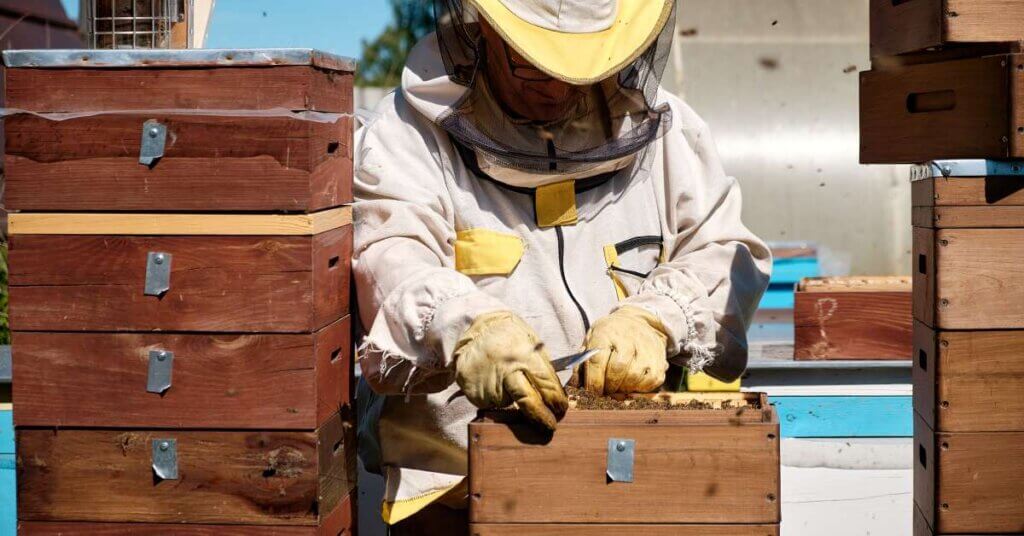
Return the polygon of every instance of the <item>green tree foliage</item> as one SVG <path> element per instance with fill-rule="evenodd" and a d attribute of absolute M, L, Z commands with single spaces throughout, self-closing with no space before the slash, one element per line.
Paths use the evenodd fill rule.
<path fill-rule="evenodd" d="M 356 79 L 357 85 L 364 86 L 393 87 L 399 84 L 408 53 L 418 40 L 435 29 L 433 4 L 432 0 L 389 0 L 392 12 L 392 21 L 379 36 L 371 41 L 363 40 L 362 45 L 363 50 Z"/>

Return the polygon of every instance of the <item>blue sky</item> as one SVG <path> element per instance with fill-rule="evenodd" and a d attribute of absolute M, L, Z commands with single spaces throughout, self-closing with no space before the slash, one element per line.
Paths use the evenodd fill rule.
<path fill-rule="evenodd" d="M 209 48 L 309 47 L 358 58 L 361 52 L 360 39 L 376 36 L 390 20 L 390 12 L 387 0 L 217 0 L 207 44 Z M 77 17 L 79 0 L 62 0 L 71 18 Z"/>

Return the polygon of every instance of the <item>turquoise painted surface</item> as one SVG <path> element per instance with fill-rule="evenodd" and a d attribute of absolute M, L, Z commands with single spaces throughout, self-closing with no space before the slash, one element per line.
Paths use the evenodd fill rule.
<path fill-rule="evenodd" d="M 14 429 L 13 422 L 13 412 L 10 410 L 0 410 L 0 454 L 13 454 L 15 451 Z"/>
<path fill-rule="evenodd" d="M 913 419 L 912 396 L 780 396 L 770 398 L 779 415 L 782 436 L 793 438 L 868 437 L 913 437 Z"/>
<path fill-rule="evenodd" d="M 759 307 L 763 309 L 792 309 L 794 306 L 794 290 L 792 285 L 788 284 L 784 285 L 770 285 L 763 296 L 761 301 Z"/>
<path fill-rule="evenodd" d="M 16 463 L 14 454 L 0 454 L 0 536 L 16 536 L 17 528 L 16 499 Z"/>
<path fill-rule="evenodd" d="M 770 281 L 773 284 L 794 284 L 807 277 L 816 277 L 820 276 L 820 266 L 817 258 L 799 258 L 777 259 L 773 262 L 773 269 Z"/>

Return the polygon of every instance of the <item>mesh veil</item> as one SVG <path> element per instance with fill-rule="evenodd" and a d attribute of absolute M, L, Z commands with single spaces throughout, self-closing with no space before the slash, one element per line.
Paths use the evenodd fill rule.
<path fill-rule="evenodd" d="M 541 123 L 515 118 L 494 98 L 485 74 L 488 61 L 477 12 L 466 0 L 435 0 L 438 43 L 449 79 L 468 89 L 463 98 L 436 121 L 459 144 L 485 155 L 488 161 L 501 167 L 539 174 L 567 174 L 584 173 L 603 164 L 636 155 L 661 136 L 671 124 L 671 111 L 666 103 L 656 103 L 661 79 L 668 60 L 674 33 L 675 7 L 669 21 L 650 47 L 627 67 L 604 81 L 588 86 L 578 86 L 572 99 L 559 113 L 561 117 Z"/>

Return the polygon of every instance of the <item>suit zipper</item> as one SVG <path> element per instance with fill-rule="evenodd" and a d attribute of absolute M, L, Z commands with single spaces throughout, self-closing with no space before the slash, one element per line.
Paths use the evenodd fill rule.
<path fill-rule="evenodd" d="M 558 246 L 559 266 L 562 280 L 565 288 L 570 298 L 577 308 L 584 324 L 584 334 L 590 331 L 590 321 L 584 309 L 573 293 L 567 278 L 565 268 L 565 241 L 563 232 L 561 226 L 555 227 Z"/>

